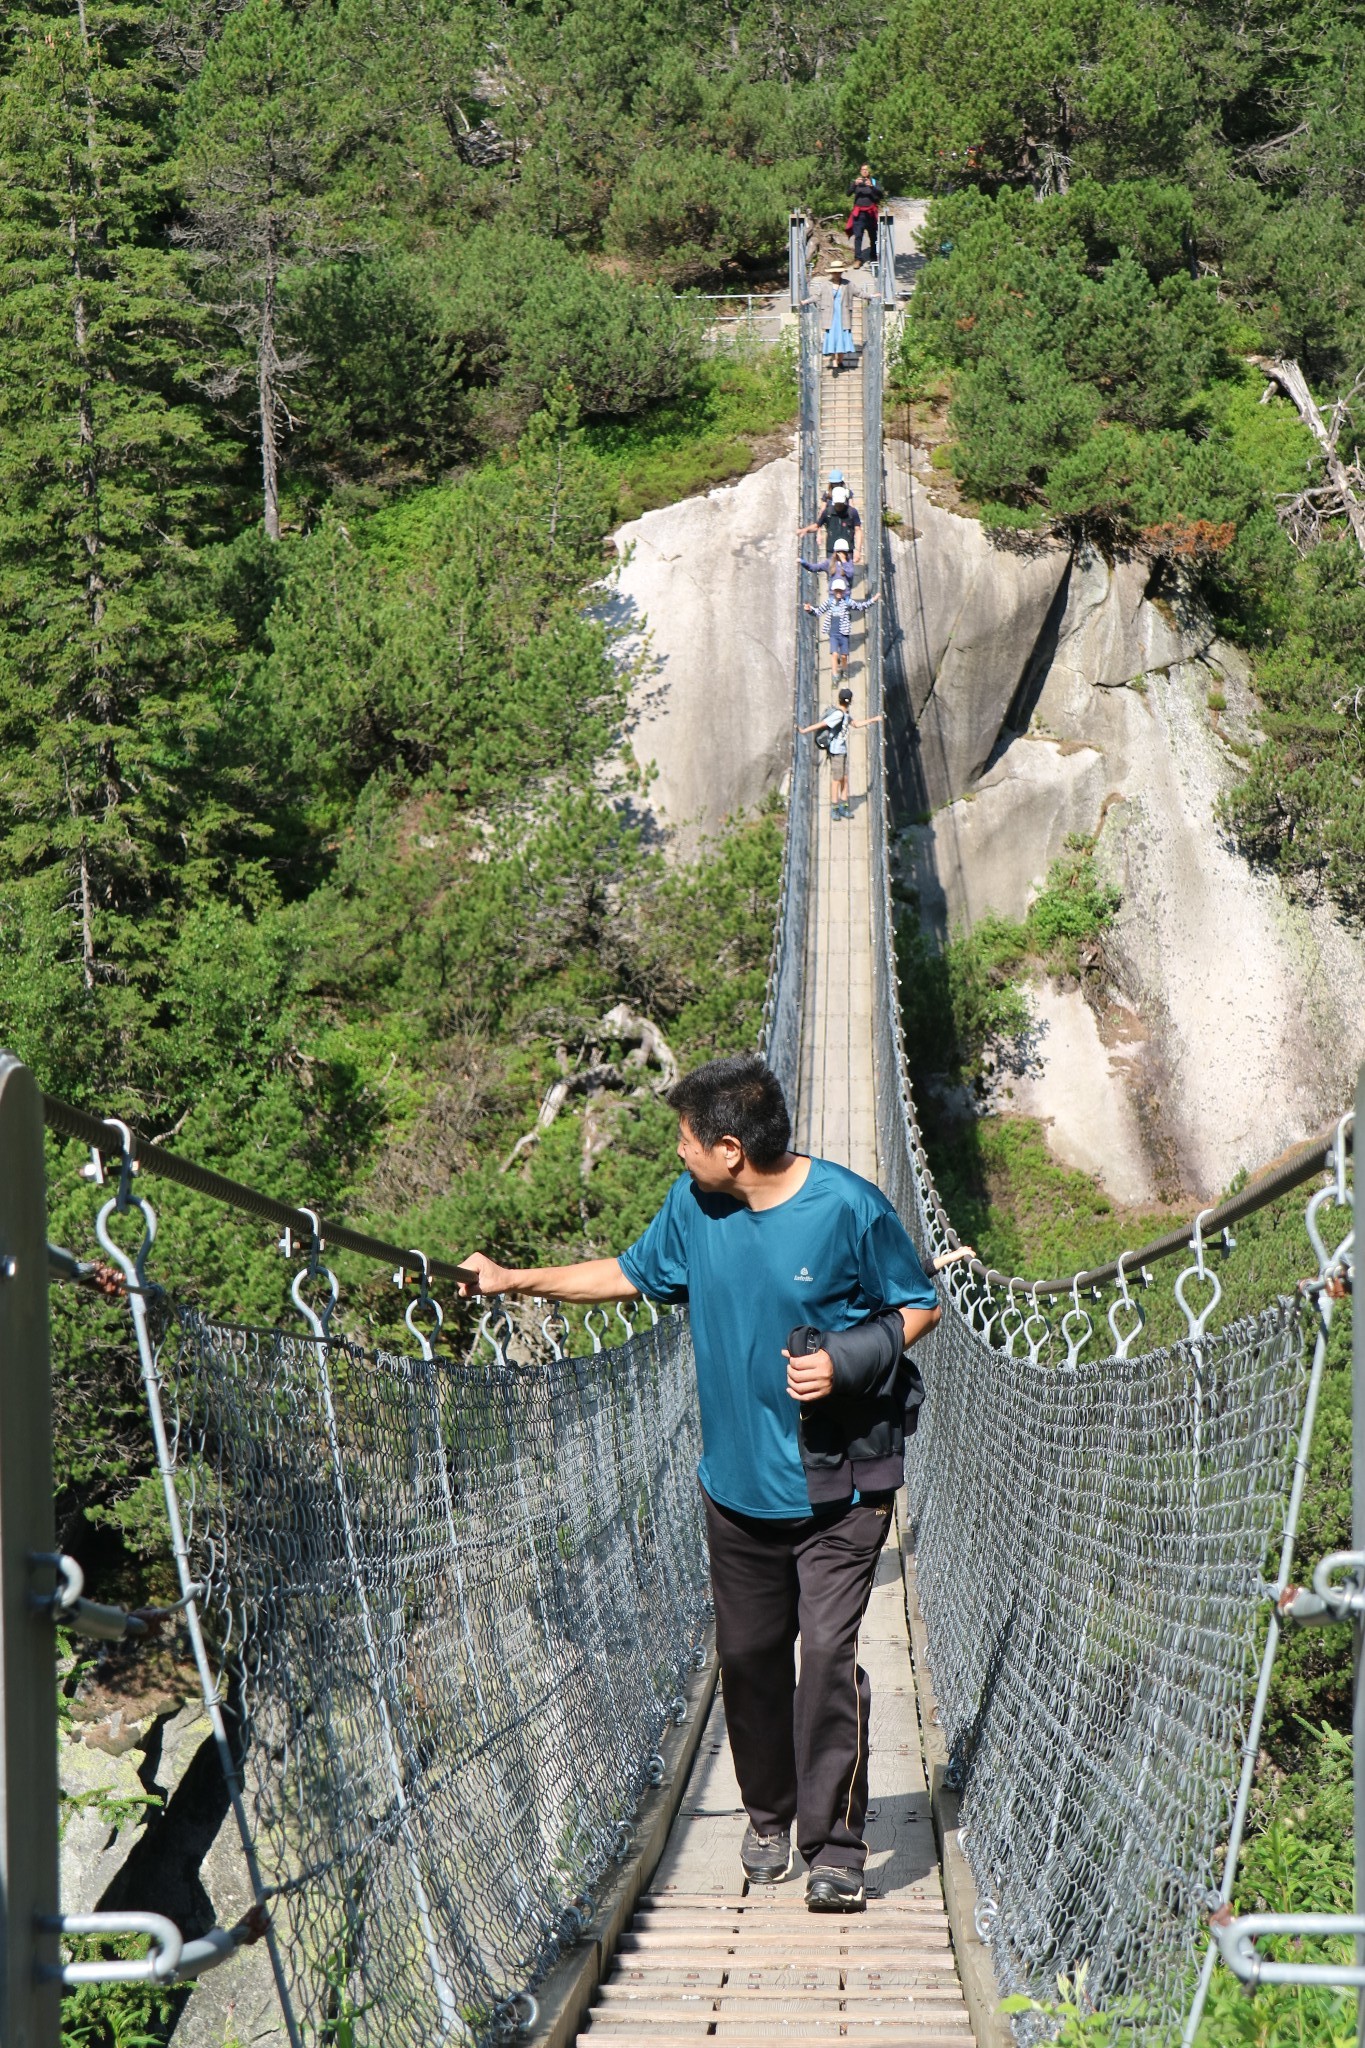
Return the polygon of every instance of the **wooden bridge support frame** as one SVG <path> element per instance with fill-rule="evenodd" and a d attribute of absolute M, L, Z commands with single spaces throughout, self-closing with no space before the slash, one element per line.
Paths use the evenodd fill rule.
<path fill-rule="evenodd" d="M 0 1053 L 0 2048 L 56 2048 L 59 2036 L 59 1986 L 39 1979 L 39 1967 L 57 1963 L 56 1936 L 39 1932 L 38 1921 L 56 1914 L 58 1901 L 58 1809 L 56 1683 L 53 1623 L 34 1603 L 34 1591 L 52 1583 L 51 1567 L 33 1571 L 32 1554 L 54 1552 L 50 1355 L 42 1098 L 32 1075 L 15 1057 Z"/>

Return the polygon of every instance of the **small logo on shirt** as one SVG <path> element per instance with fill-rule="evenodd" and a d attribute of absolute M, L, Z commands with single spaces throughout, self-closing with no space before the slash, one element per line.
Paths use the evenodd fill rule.
<path fill-rule="evenodd" d="M 798 1283 L 807 1283 L 812 1282 L 814 1277 L 809 1271 L 807 1267 L 803 1264 L 802 1268 L 794 1276 L 794 1281 Z"/>

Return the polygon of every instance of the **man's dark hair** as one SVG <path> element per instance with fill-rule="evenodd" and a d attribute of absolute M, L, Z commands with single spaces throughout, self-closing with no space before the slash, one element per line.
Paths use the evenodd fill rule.
<path fill-rule="evenodd" d="M 775 1164 L 788 1149 L 791 1135 L 790 1119 L 780 1081 L 758 1055 L 747 1054 L 712 1060 L 681 1078 L 668 1093 L 667 1100 L 704 1148 L 711 1151 L 726 1135 L 737 1139 L 750 1162 L 761 1169 Z"/>

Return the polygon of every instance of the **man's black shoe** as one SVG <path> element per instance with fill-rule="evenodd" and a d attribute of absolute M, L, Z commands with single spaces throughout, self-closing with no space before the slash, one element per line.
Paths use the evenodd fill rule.
<path fill-rule="evenodd" d="M 771 1833 L 760 1833 L 751 1823 L 746 1829 L 740 1852 L 742 1865 L 749 1880 L 756 1883 L 777 1883 L 789 1876 L 794 1861 L 789 1830 L 782 1830 Z"/>
<path fill-rule="evenodd" d="M 865 1911 L 866 1901 L 862 1873 L 853 1869 L 817 1864 L 811 1868 L 807 1878 L 806 1899 L 808 1911 L 823 1913 L 851 1913 Z"/>

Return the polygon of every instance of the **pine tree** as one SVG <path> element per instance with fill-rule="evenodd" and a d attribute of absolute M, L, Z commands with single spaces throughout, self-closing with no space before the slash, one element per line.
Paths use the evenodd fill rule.
<path fill-rule="evenodd" d="M 284 330 L 282 287 L 284 276 L 338 250 L 338 238 L 327 233 L 322 202 L 324 179 L 321 72 L 308 31 L 279 0 L 248 0 L 228 18 L 185 102 L 180 170 L 189 210 L 185 234 L 212 270 L 211 294 L 253 352 L 255 390 L 254 415 L 259 431 L 264 529 L 273 541 L 280 537 L 281 438 L 291 422 L 290 381 L 303 366 L 303 356 L 291 352 Z"/>
<path fill-rule="evenodd" d="M 195 355 L 197 313 L 177 259 L 158 246 L 157 85 L 146 35 L 151 8 L 136 0 L 31 7 L 11 25 L 9 63 L 0 85 L 0 657 L 0 870 L 8 944 L 44 952 L 44 973 L 65 959 L 88 994 L 127 989 L 141 945 L 140 922 L 164 893 L 164 867 L 181 860 L 193 837 L 183 793 L 184 768 L 208 709 L 187 683 L 216 628 L 197 606 L 188 566 L 220 488 L 215 447 L 183 374 Z"/>

